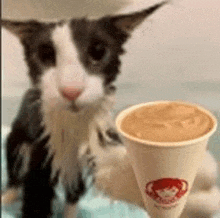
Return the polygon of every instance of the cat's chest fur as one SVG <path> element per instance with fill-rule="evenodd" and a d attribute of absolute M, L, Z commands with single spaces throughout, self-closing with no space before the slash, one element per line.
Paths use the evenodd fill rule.
<path fill-rule="evenodd" d="M 111 116 L 109 111 L 112 106 L 114 97 L 107 98 L 99 108 L 90 108 L 86 109 L 79 113 L 72 113 L 72 111 L 61 109 L 58 107 L 50 107 L 50 104 L 44 103 L 42 108 L 43 116 L 43 122 L 45 126 L 46 130 L 46 134 L 50 134 L 50 139 L 47 145 L 49 152 L 49 157 L 53 156 L 52 163 L 52 178 L 58 171 L 60 177 L 62 181 L 70 185 L 74 184 L 74 180 L 77 176 L 78 172 L 81 171 L 84 164 L 87 160 L 85 160 L 90 154 L 90 157 L 96 153 L 100 146 L 97 130 L 104 132 L 108 129 L 111 124 L 112 120 Z"/>
<path fill-rule="evenodd" d="M 47 132 L 50 134 L 50 139 L 48 144 L 49 152 L 49 156 L 53 156 L 52 163 L 52 178 L 59 171 L 61 178 L 70 183 L 77 177 L 78 170 L 81 168 L 79 152 L 81 148 L 89 145 L 89 136 L 92 129 L 93 118 L 85 115 L 73 115 L 69 111 L 63 110 L 56 110 L 52 110 L 44 115 L 44 120 Z"/>

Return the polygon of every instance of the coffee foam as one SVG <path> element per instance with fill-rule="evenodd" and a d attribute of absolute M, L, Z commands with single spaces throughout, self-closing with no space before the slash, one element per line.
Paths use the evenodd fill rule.
<path fill-rule="evenodd" d="M 159 142 L 177 142 L 190 140 L 198 138 L 204 135 L 210 131 L 213 127 L 214 123 L 211 117 L 197 107 L 185 103 L 175 102 L 167 102 L 165 103 L 160 103 L 152 105 L 144 105 L 139 107 L 127 114 L 124 118 L 121 123 L 121 130 L 130 135 L 134 137 L 139 139 L 152 141 Z"/>

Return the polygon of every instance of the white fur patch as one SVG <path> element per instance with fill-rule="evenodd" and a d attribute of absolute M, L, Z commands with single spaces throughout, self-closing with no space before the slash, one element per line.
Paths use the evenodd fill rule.
<path fill-rule="evenodd" d="M 108 153 L 108 148 L 103 154 L 99 152 L 106 149 L 101 149 L 98 142 L 97 133 L 97 126 L 103 130 L 107 129 L 112 122 L 111 117 L 110 110 L 113 104 L 113 96 L 106 96 L 100 105 L 96 103 L 96 107 L 89 107 L 77 113 L 72 112 L 69 110 L 67 110 L 63 107 L 59 97 L 48 95 L 50 93 L 49 84 L 48 85 L 48 89 L 47 91 L 46 84 L 42 94 L 42 107 L 44 119 L 43 118 L 47 131 L 51 136 L 50 140 L 48 144 L 50 147 L 50 155 L 54 154 L 53 165 L 53 175 L 60 170 L 61 177 L 69 184 L 66 185 L 73 185 L 73 183 L 77 177 L 78 170 L 81 170 L 79 164 L 79 159 L 84 156 L 84 155 L 89 145 L 93 155 L 107 157 Z"/>
<path fill-rule="evenodd" d="M 21 188 L 11 188 L 9 189 L 5 192 L 2 194 L 1 198 L 1 202 L 3 206 L 6 206 L 15 202 L 18 200 L 21 193 Z"/>
<path fill-rule="evenodd" d="M 218 170 L 217 163 L 215 159 L 208 150 L 206 153 L 206 155 L 199 169 L 198 170 L 193 186 L 191 190 L 191 193 L 196 192 L 199 190 L 208 190 L 213 186 L 217 183 L 216 182 L 218 175 Z"/>
<path fill-rule="evenodd" d="M 71 83 L 82 82 L 85 80 L 86 74 L 85 69 L 82 65 L 79 60 L 79 54 L 78 50 L 75 45 L 72 37 L 70 28 L 68 23 L 63 26 L 59 27 L 55 29 L 52 35 L 52 39 L 55 45 L 56 49 L 56 61 L 57 81 L 59 86 L 62 87 L 71 86 Z"/>
<path fill-rule="evenodd" d="M 88 75 L 86 78 L 85 82 L 86 86 L 85 89 L 81 95 L 76 100 L 76 105 L 80 107 L 86 106 L 90 106 L 100 104 L 100 101 L 102 101 L 104 97 L 103 95 L 104 91 L 103 86 L 103 78 L 96 76 Z"/>
<path fill-rule="evenodd" d="M 91 131 L 96 131 L 92 123 L 102 119 L 106 120 L 109 115 L 109 111 L 112 104 L 111 102 L 112 96 L 106 97 L 104 99 L 100 105 L 96 104 L 96 107 L 88 107 L 81 111 L 77 113 L 75 113 L 65 108 L 65 103 L 52 83 L 50 87 L 49 81 L 53 80 L 44 80 L 44 88 L 42 94 L 42 100 L 43 120 L 46 127 L 46 132 L 48 132 L 51 136 L 49 143 L 50 149 L 50 155 L 54 154 L 53 165 L 53 177 L 56 172 L 60 170 L 61 177 L 70 185 L 74 182 L 77 177 L 78 171 L 80 166 L 78 160 L 79 160 L 78 151 L 79 147 L 93 146 L 93 144 L 97 144 L 99 142 L 90 142 L 90 137 Z M 45 77 L 52 77 L 49 72 Z"/>
<path fill-rule="evenodd" d="M 48 112 L 45 111 L 45 122 L 47 129 L 51 134 L 51 137 L 49 142 L 50 150 L 50 155 L 54 154 L 53 163 L 53 177 L 57 171 L 61 169 L 60 174 L 64 182 L 67 182 L 69 186 L 73 185 L 74 180 L 77 185 L 78 171 L 80 167 L 79 164 L 78 150 L 79 146 L 83 144 L 88 143 L 88 133 L 89 129 L 88 125 L 89 121 L 89 117 L 83 119 L 83 116 L 73 114 L 69 111 L 65 110 L 58 110 L 55 108 Z"/>
<path fill-rule="evenodd" d="M 78 171 L 81 170 L 81 164 L 80 160 L 84 155 L 88 146 L 90 147 L 92 154 L 100 157 L 101 159 L 106 157 L 113 158 L 108 149 L 104 148 L 104 149 L 99 146 L 99 141 L 97 137 L 97 127 L 104 129 L 109 127 L 109 123 L 110 117 L 109 110 L 106 111 L 104 106 L 97 107 L 96 109 L 88 108 L 76 114 L 68 110 L 62 108 L 56 107 L 51 107 L 50 103 L 43 101 L 43 107 L 44 121 L 46 126 L 47 132 L 49 132 L 51 136 L 50 140 L 48 144 L 50 147 L 50 155 L 54 154 L 53 163 L 53 177 L 59 169 L 61 176 L 67 184 L 65 185 L 73 185 L 73 181 L 77 186 Z M 111 148 L 115 150 L 116 146 Z"/>
<path fill-rule="evenodd" d="M 213 214 L 219 211 L 220 211 L 220 191 L 218 187 L 217 186 L 213 186 L 211 189 L 204 191 L 198 191 L 194 193 L 190 194 L 190 195 L 188 198 L 186 205 L 185 210 L 189 218 L 190 217 L 205 217 L 209 218 L 213 217 Z"/>
<path fill-rule="evenodd" d="M 98 190 L 106 194 L 113 200 L 122 200 L 139 206 L 144 208 L 144 203 L 142 198 L 141 193 L 136 180 L 134 172 L 127 155 L 126 147 L 116 147 L 115 151 L 111 150 L 109 158 L 106 153 L 105 157 L 100 159 L 99 164 L 96 175 L 95 186 Z"/>
<path fill-rule="evenodd" d="M 43 74 L 41 83 L 42 97 L 42 107 L 43 121 L 46 128 L 46 132 L 51 136 L 48 144 L 50 156 L 54 154 L 52 165 L 52 178 L 59 171 L 63 182 L 68 186 L 77 185 L 78 172 L 81 171 L 81 159 L 88 147 L 96 147 L 98 144 L 98 139 L 93 140 L 91 136 L 97 134 L 96 129 L 97 125 L 101 126 L 102 129 L 107 124 L 107 120 L 110 120 L 110 116 L 109 112 L 112 107 L 113 98 L 110 95 L 104 96 L 103 79 L 101 77 L 87 74 L 86 70 L 80 62 L 78 58 L 77 49 L 72 41 L 71 32 L 68 25 L 66 23 L 65 25 L 54 30 L 52 38 L 57 51 L 57 66 L 49 69 Z M 84 90 L 74 103 L 82 110 L 76 113 L 69 109 L 70 103 L 61 94 L 59 88 L 64 85 L 70 85 L 72 80 L 83 81 L 85 85 Z M 100 155 L 96 151 L 95 154 Z"/>
<path fill-rule="evenodd" d="M 30 159 L 31 153 L 31 145 L 29 145 L 25 143 L 23 143 L 19 149 L 19 150 L 18 154 L 17 159 L 16 161 L 22 160 L 22 164 L 19 172 L 19 177 L 20 177 L 24 176 L 27 172 L 29 168 Z M 18 163 L 15 163 L 15 164 L 16 165 Z"/>

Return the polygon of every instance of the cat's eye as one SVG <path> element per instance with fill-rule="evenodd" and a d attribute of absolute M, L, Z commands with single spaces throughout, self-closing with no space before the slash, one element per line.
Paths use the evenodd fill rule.
<path fill-rule="evenodd" d="M 88 53 L 93 62 L 97 63 L 98 62 L 102 60 L 106 56 L 107 52 L 107 48 L 105 44 L 101 42 L 94 42 L 89 46 L 88 51 Z"/>
<path fill-rule="evenodd" d="M 38 56 L 41 62 L 46 65 L 55 65 L 56 58 L 55 55 L 55 50 L 53 46 L 49 43 L 47 43 L 39 45 L 38 50 Z"/>

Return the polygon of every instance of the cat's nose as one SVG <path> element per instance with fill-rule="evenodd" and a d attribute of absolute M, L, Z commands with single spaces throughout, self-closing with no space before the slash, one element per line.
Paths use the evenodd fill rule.
<path fill-rule="evenodd" d="M 83 88 L 82 87 L 68 86 L 69 87 L 64 87 L 60 90 L 62 95 L 63 95 L 63 97 L 70 101 L 72 101 L 76 100 L 83 91 Z"/>

